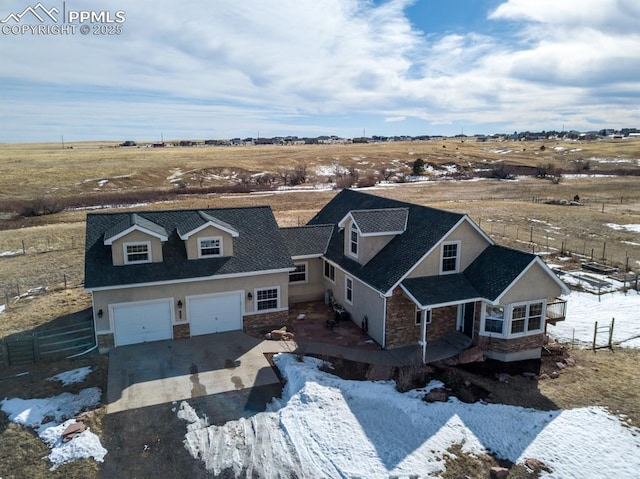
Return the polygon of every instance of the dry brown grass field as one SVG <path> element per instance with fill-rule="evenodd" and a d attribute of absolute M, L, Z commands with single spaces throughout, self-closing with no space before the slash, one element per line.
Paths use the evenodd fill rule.
<path fill-rule="evenodd" d="M 431 142 L 293 146 L 140 148 L 118 148 L 113 144 L 102 143 L 61 145 L 0 145 L 0 202 L 25 202 L 38 198 L 70 198 L 92 195 L 98 200 L 104 195 L 142 191 L 225 185 L 239 181 L 239 176 L 268 171 L 274 173 L 305 165 L 310 183 L 326 186 L 327 178 L 320 174 L 336 166 L 358 168 L 361 177 L 385 168 L 408 172 L 417 157 L 437 166 L 456 164 L 459 171 L 493 167 L 497 162 L 528 167 L 551 163 L 565 172 L 559 183 L 530 176 L 509 180 L 485 179 L 462 180 L 434 175 L 431 181 L 379 184 L 361 191 L 467 214 L 498 243 L 542 254 L 551 263 L 580 268 L 580 262 L 590 258 L 623 267 L 640 270 L 640 239 L 637 233 L 612 228 L 605 225 L 640 224 L 640 176 L 617 174 L 640 169 L 640 141 L 479 143 L 451 139 Z M 91 307 L 90 295 L 82 289 L 85 217 L 89 209 L 66 209 L 46 216 L 22 217 L 16 211 L 0 210 L 0 305 L 9 299 L 7 310 L 0 315 L 0 337 L 32 329 L 60 317 Z M 640 355 L 633 349 L 613 353 L 582 351 L 572 353 L 579 363 L 555 381 L 540 383 L 539 393 L 562 409 L 597 404 L 627 415 L 635 426 L 640 424 L 638 385 L 635 372 Z M 114 196 L 103 196 L 109 210 L 166 209 L 271 205 L 281 227 L 304 224 L 337 193 L 333 189 L 247 192 L 243 193 L 188 194 L 132 207 L 110 203 Z M 108 477 L 108 472 L 83 461 L 87 468 L 71 465 L 54 475 L 49 475 L 41 444 L 33 434 L 9 423 L 0 413 L 0 454 L 7 465 L 25 464 L 30 477 Z M 51 391 L 38 390 L 39 377 L 67 364 L 33 367 L 31 378 L 1 381 L 2 397 L 21 394 L 45 396 Z M 44 285 L 49 292 L 15 300 L 16 294 Z M 544 204 L 545 200 L 571 200 L 578 195 L 583 206 Z M 589 160 L 589 170 L 573 176 L 577 159 Z M 16 441 L 24 444 L 20 455 L 8 452 Z M 0 464 L 0 477 L 28 477 L 12 474 Z M 101 412 L 92 426 L 100 434 Z M 125 439 L 115 437 L 103 438 L 112 445 Z M 29 447 L 37 451 L 35 459 L 27 454 Z M 94 381 L 104 384 L 104 371 Z M 96 358 L 101 369 L 105 359 Z"/>
<path fill-rule="evenodd" d="M 640 140 L 618 140 L 590 142 L 491 142 L 479 143 L 472 140 L 447 139 L 439 141 L 375 143 L 369 144 L 279 146 L 121 148 L 115 143 L 92 143 L 66 144 L 64 149 L 58 144 L 40 144 L 26 145 L 0 144 L 0 199 L 12 197 L 28 198 L 40 194 L 60 196 L 124 189 L 175 186 L 168 178 L 180 171 L 183 184 L 194 186 L 211 186 L 225 181 L 220 178 L 233 172 L 242 173 L 277 172 L 288 168 L 304 165 L 311 171 L 317 166 L 337 163 L 346 168 L 353 166 L 363 171 L 386 167 L 397 168 L 403 165 L 407 168 L 417 158 L 437 164 L 456 163 L 462 168 L 493 164 L 497 162 L 531 166 L 550 163 L 567 170 L 574 169 L 574 160 L 596 158 L 627 160 L 636 160 L 635 163 L 607 163 L 589 162 L 594 172 L 615 168 L 630 169 L 640 167 Z M 98 182 L 108 180 L 101 187 Z"/>

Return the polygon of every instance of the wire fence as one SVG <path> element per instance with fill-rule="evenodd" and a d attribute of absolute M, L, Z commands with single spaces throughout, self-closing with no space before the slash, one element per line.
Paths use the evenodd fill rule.
<path fill-rule="evenodd" d="M 72 235 L 58 237 L 48 236 L 36 237 L 2 242 L 0 252 L 0 303 L 9 308 L 15 303 L 30 297 L 54 290 L 77 288 L 83 286 L 83 272 L 84 238 Z M 58 256 L 48 256 L 48 253 L 58 253 L 67 252 L 71 254 L 63 260 Z"/>
<path fill-rule="evenodd" d="M 515 248 L 544 256 L 556 256 L 565 259 L 571 259 L 581 263 L 590 262 L 596 262 L 613 267 L 624 273 L 637 270 L 640 264 L 640 244 L 627 244 L 622 241 L 612 240 L 601 232 L 594 239 L 595 234 L 586 232 L 578 236 L 563 233 L 560 227 L 550 225 L 540 221 L 536 223 L 525 226 L 509 224 L 505 222 L 492 220 L 483 220 L 481 217 L 478 221 L 480 227 L 495 241 Z"/>

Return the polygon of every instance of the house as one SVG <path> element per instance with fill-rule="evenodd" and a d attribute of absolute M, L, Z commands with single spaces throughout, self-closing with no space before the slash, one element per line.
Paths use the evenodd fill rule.
<path fill-rule="evenodd" d="M 452 335 L 463 335 L 482 348 L 486 356 L 503 361 L 539 358 L 544 341 L 546 322 L 564 319 L 564 304 L 554 298 L 569 291 L 539 256 L 497 245 L 468 216 L 344 189 L 316 214 L 306 226 L 279 229 L 269 207 L 126 213 L 91 213 L 87 218 L 85 287 L 92 292 L 97 335 L 102 348 L 153 340 L 185 337 L 235 329 L 266 329 L 286 322 L 289 303 L 318 300 L 332 301 L 337 304 L 384 349 L 421 344 L 423 355 L 430 342 Z"/>

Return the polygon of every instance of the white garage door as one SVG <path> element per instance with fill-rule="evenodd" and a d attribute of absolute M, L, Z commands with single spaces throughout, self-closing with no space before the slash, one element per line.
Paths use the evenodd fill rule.
<path fill-rule="evenodd" d="M 112 306 L 112 315 L 115 332 L 115 345 L 119 346 L 168 339 L 172 339 L 172 300 L 167 298 L 162 300 L 131 303 L 124 303 Z"/>
<path fill-rule="evenodd" d="M 231 293 L 227 294 L 222 294 L 190 297 L 186 298 L 188 311 L 188 316 L 190 323 L 190 331 L 192 336 L 242 329 L 242 310 L 241 305 L 242 297 L 242 293 Z"/>

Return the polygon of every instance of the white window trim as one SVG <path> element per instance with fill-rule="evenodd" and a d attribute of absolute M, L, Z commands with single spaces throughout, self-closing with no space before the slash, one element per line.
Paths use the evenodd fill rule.
<path fill-rule="evenodd" d="M 335 266 L 328 261 L 324 259 L 323 268 L 323 277 L 327 280 L 333 284 L 335 284 L 335 276 L 336 270 Z M 333 268 L 334 274 L 334 276 L 332 280 L 329 276 L 326 275 L 326 264 L 327 266 L 328 264 L 329 268 Z"/>
<path fill-rule="evenodd" d="M 297 261 L 293 263 L 295 267 L 304 265 L 305 269 L 304 274 L 304 280 L 294 281 L 289 280 L 290 285 L 291 284 L 304 284 L 308 283 L 309 269 L 308 262 L 306 261 Z M 290 278 L 292 274 L 300 274 L 300 272 L 295 271 L 291 271 L 289 274 L 289 278 Z"/>
<path fill-rule="evenodd" d="M 123 250 L 124 260 L 124 264 L 137 264 L 152 263 L 152 256 L 151 241 L 135 241 L 133 242 L 123 242 L 122 246 Z M 133 261 L 129 261 L 128 256 L 127 248 L 130 246 L 137 246 L 139 245 L 146 245 L 147 249 L 147 254 L 148 256 L 146 260 Z"/>
<path fill-rule="evenodd" d="M 198 251 L 198 257 L 199 259 L 223 257 L 223 236 L 213 236 L 211 237 L 200 237 L 197 239 Z M 212 254 L 202 255 L 202 242 L 211 240 L 215 240 L 219 241 L 220 254 L 214 255 L 216 254 Z"/>
<path fill-rule="evenodd" d="M 354 293 L 354 281 L 352 277 L 348 276 L 345 275 L 345 276 L 344 299 L 347 304 L 353 305 Z M 348 299 L 348 293 L 349 289 L 351 292 L 351 300 Z M 348 286 L 349 282 L 351 283 L 351 287 Z"/>
<path fill-rule="evenodd" d="M 509 316 L 507 336 L 509 338 L 516 338 L 539 334 L 543 332 L 544 328 L 546 313 L 546 300 L 532 300 L 534 301 L 520 302 L 509 304 Z M 525 306 L 526 312 L 524 319 L 524 328 L 523 332 L 517 333 L 511 333 L 511 328 L 513 320 L 513 309 L 519 306 Z M 538 304 L 542 302 L 541 320 L 539 329 L 529 331 L 528 328 L 530 308 L 531 304 Z"/>
<path fill-rule="evenodd" d="M 357 227 L 353 221 L 349 232 L 348 243 L 348 255 L 355 258 L 358 258 L 360 246 L 360 236 Z M 356 249 L 355 253 L 351 250 L 354 244 Z M 355 241 L 352 240 L 352 235 L 355 231 Z"/>
<path fill-rule="evenodd" d="M 416 308 L 416 313 L 413 318 L 416 318 L 418 313 L 420 313 L 420 322 L 414 319 L 415 323 L 416 326 L 420 326 L 424 321 L 427 325 L 432 323 L 432 310 L 430 309 L 426 310 L 422 310 L 417 307 Z"/>
<path fill-rule="evenodd" d="M 504 339 L 513 339 L 522 337 L 535 335 L 543 333 L 545 324 L 546 312 L 546 300 L 537 299 L 529 301 L 512 303 L 505 305 L 501 305 L 504 309 L 503 330 L 502 334 L 498 333 L 485 331 L 486 317 L 486 307 L 482 307 L 481 326 L 479 334 L 482 336 L 503 338 Z M 526 313 L 524 327 L 524 331 L 520 333 L 511 333 L 513 317 L 513 309 L 519 306 L 526 306 Z M 532 331 L 527 330 L 528 326 L 530 305 L 542 303 L 541 320 L 540 328 Z"/>
<path fill-rule="evenodd" d="M 446 241 L 441 244 L 440 252 L 439 273 L 442 274 L 454 274 L 459 273 L 460 267 L 461 247 L 461 243 L 460 239 L 455 241 Z M 455 269 L 450 271 L 443 271 L 444 251 L 445 246 L 455 244 L 457 247 L 457 251 Z"/>
<path fill-rule="evenodd" d="M 281 295 L 280 286 L 270 286 L 268 287 L 255 288 L 253 292 L 254 300 L 254 312 L 259 314 L 277 311 L 279 311 L 281 307 Z M 258 292 L 261 291 L 274 290 L 274 288 L 277 292 L 277 304 L 275 308 L 267 309 L 258 309 Z"/>

